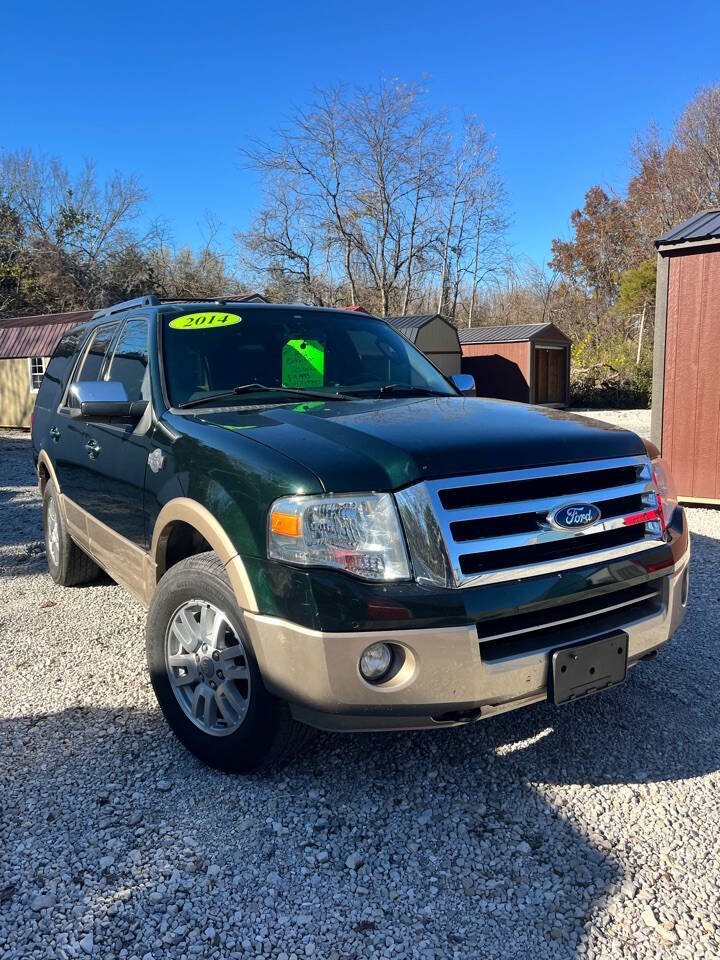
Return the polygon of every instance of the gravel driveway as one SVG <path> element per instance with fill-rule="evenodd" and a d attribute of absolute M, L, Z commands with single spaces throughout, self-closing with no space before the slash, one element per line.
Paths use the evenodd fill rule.
<path fill-rule="evenodd" d="M 462 729 L 413 734 L 316 736 L 295 763 L 269 775 L 237 779 L 209 771 L 188 755 L 169 733 L 154 702 L 144 667 L 143 609 L 108 579 L 86 588 L 57 589 L 45 572 L 40 510 L 26 434 L 4 432 L 0 442 L 0 957 L 225 958 L 260 956 L 283 958 L 435 957 L 439 958 L 710 957 L 720 956 L 720 736 L 718 630 L 720 619 L 720 512 L 690 510 L 694 542 L 692 602 L 684 627 L 657 662 L 638 666 L 625 687 L 559 711 L 544 705 Z"/>
<path fill-rule="evenodd" d="M 650 438 L 651 414 L 650 409 L 623 409 L 617 410 L 576 408 L 572 410 L 572 413 L 603 421 L 634 431 L 644 438 Z"/>

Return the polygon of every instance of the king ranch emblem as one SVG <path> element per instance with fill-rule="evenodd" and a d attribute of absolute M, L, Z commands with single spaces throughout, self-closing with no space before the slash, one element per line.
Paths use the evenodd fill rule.
<path fill-rule="evenodd" d="M 165 465 L 165 457 L 160 449 L 156 448 L 148 456 L 148 464 L 151 470 L 155 473 L 157 473 L 163 469 Z"/>

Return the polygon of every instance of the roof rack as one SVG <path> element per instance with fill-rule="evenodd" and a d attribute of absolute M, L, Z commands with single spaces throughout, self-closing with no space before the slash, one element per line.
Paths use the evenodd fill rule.
<path fill-rule="evenodd" d="M 158 301 L 161 304 L 171 304 L 176 303 L 180 304 L 187 303 L 212 303 L 222 305 L 227 303 L 238 302 L 230 298 L 211 297 L 193 298 L 184 297 L 186 298 L 163 298 Z"/>
<path fill-rule="evenodd" d="M 122 302 L 97 311 L 94 315 L 93 320 L 104 316 L 109 316 L 135 308 L 158 305 L 160 302 L 156 295 L 152 294 Z"/>
<path fill-rule="evenodd" d="M 213 303 L 222 305 L 230 303 L 250 303 L 256 301 L 258 302 L 269 303 L 261 294 L 254 293 L 250 294 L 232 294 L 228 295 L 195 297 L 188 296 L 180 298 L 161 298 L 159 302 L 162 304 L 171 303 Z"/>

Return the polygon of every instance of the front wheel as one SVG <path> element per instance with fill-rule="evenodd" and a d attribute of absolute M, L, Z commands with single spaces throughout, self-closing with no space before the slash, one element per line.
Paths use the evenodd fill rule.
<path fill-rule="evenodd" d="M 296 748 L 308 729 L 291 719 L 287 705 L 271 696 L 264 687 L 239 608 L 222 563 L 213 552 L 184 559 L 168 571 L 158 585 L 148 613 L 146 641 L 148 665 L 153 688 L 167 722 L 185 747 L 208 765 L 227 772 L 245 773 L 270 764 Z"/>

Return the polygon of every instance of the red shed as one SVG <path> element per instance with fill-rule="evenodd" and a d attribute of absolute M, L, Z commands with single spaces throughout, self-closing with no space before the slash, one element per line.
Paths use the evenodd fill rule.
<path fill-rule="evenodd" d="M 479 326 L 458 330 L 462 353 L 462 371 L 474 376 L 479 395 L 497 398 L 559 407 L 567 406 L 569 399 L 570 361 L 570 339 L 551 322 L 536 324 Z"/>
<path fill-rule="evenodd" d="M 718 358 L 720 347 L 720 209 L 700 212 L 656 240 L 658 250 L 651 438 L 670 465 L 682 500 L 720 504 L 720 369 Z"/>

